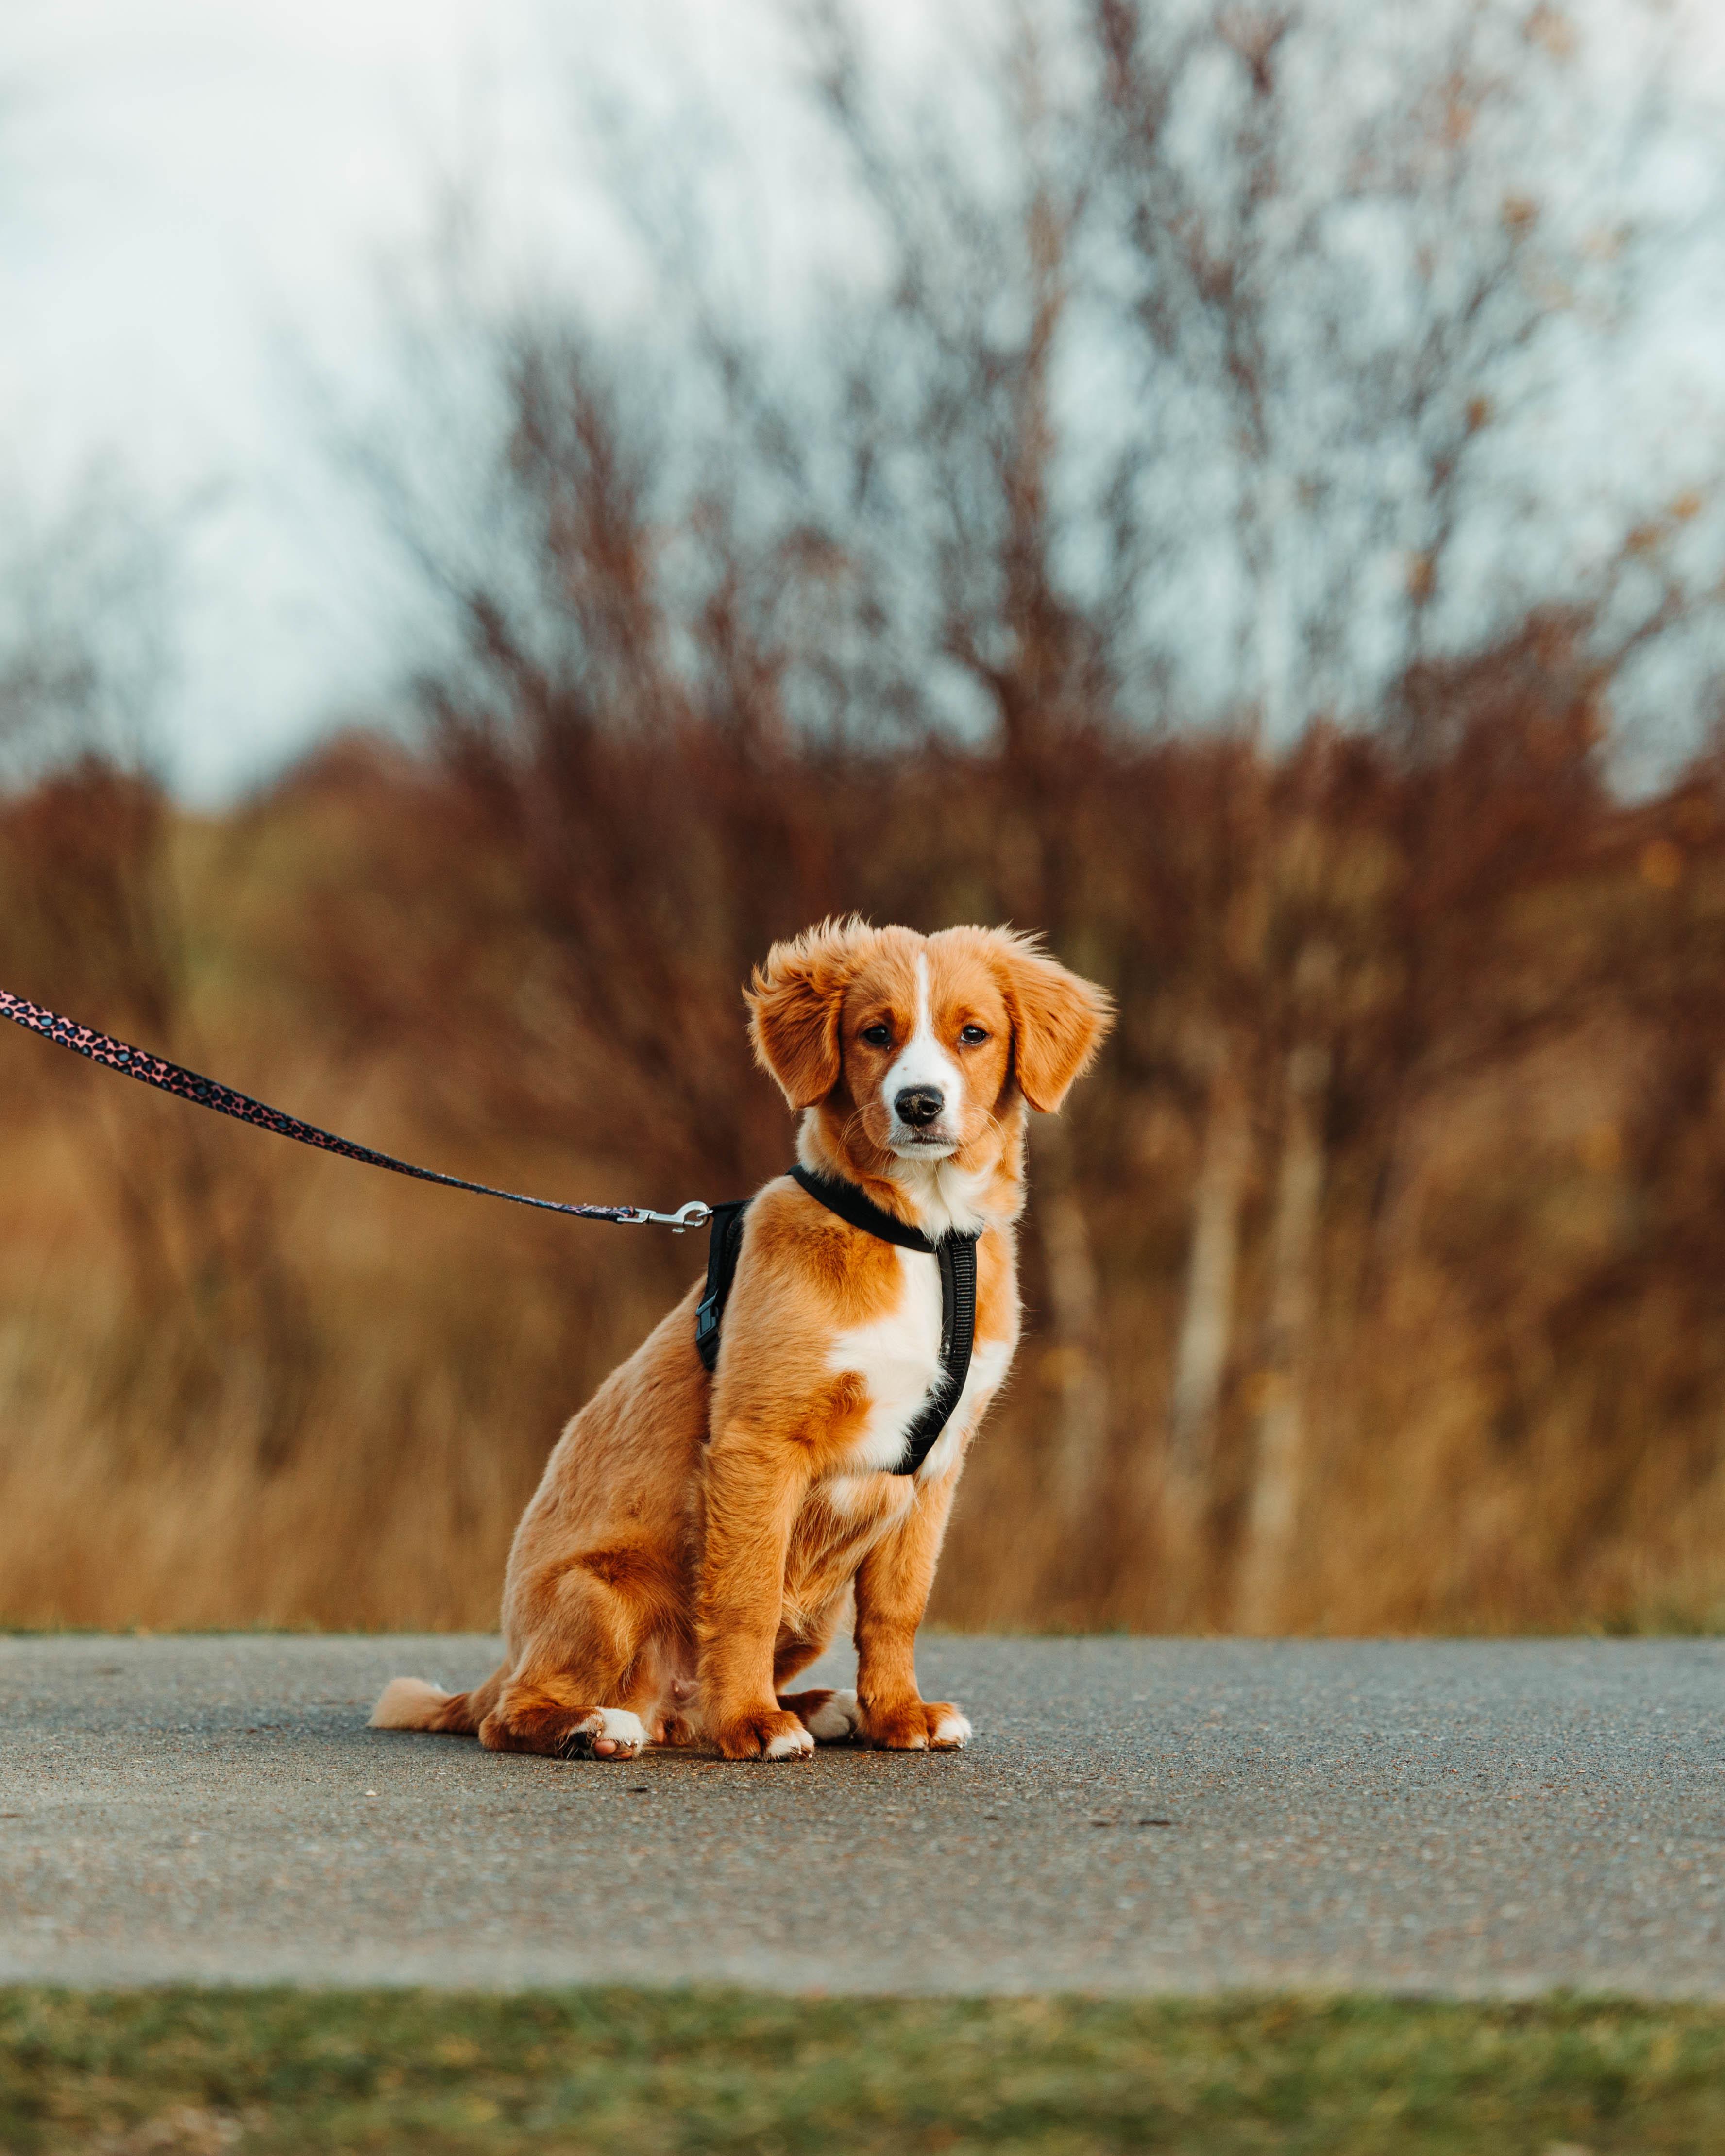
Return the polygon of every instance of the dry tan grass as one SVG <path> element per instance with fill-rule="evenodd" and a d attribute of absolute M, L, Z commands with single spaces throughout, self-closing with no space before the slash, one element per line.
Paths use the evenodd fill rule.
<path fill-rule="evenodd" d="M 1685 937 L 1649 941 L 1648 891 L 1630 865 L 1576 873 L 1563 906 L 1538 893 L 1499 919 L 1504 977 L 1538 958 L 1542 1023 L 1479 1042 L 1464 1008 L 1390 1118 L 1363 1121 L 1375 1079 L 1354 1073 L 1327 1142 L 1312 1332 L 1292 1366 L 1266 1348 L 1280 1130 L 1274 1084 L 1260 1079 L 1226 1364 L 1202 1505 L 1177 1512 L 1169 1481 L 1168 1405 L 1188 1276 L 1206 1096 L 1180 1077 L 1181 1027 L 1211 988 L 1191 957 L 1134 992 L 1117 922 L 1087 930 L 1092 963 L 1127 993 L 1123 1040 L 1085 1093 L 1063 1153 L 1040 1134 L 1024 1253 L 1031 1326 L 1016 1377 L 968 1471 L 932 1614 L 955 1627 L 1231 1627 L 1266 1410 L 1292 1369 L 1304 1402 L 1293 1529 L 1272 1608 L 1274 1628 L 1324 1632 L 1713 1625 L 1725 1617 L 1725 1335 L 1706 1322 L 1724 1130 L 1706 1075 L 1717 1051 L 1671 1030 L 1725 898 L 1725 866 L 1697 866 Z M 512 1525 L 562 1420 L 703 1265 L 705 1241 L 535 1218 L 327 1160 L 166 1101 L 10 1033 L 0 1053 L 0 1621 L 29 1625 L 481 1627 L 490 1624 Z M 712 1097 L 739 1118 L 721 1142 L 744 1167 L 704 1172 L 700 1097 L 680 1131 L 659 1094 L 634 1095 L 512 940 L 447 880 L 392 890 L 382 861 L 419 858 L 339 781 L 267 803 L 232 827 L 178 823 L 169 861 L 182 916 L 201 923 L 165 1045 L 199 1065 L 372 1143 L 517 1188 L 660 1202 L 732 1194 L 788 1152 L 789 1124 L 741 1061 Z M 1097 1308 L 1076 1322 L 1050 1270 L 1045 1224 L 1061 1202 L 1088 1245 Z M 425 978 L 436 1021 L 345 1004 L 331 984 L 362 963 L 377 978 Z M 126 1028 L 124 995 L 75 978 L 64 956 L 18 980 L 40 995 L 64 973 L 77 1012 Z M 735 980 L 702 988 L 701 1024 L 722 1036 Z M 481 956 L 484 992 L 447 958 L 458 928 Z M 1368 982 L 1387 963 L 1374 927 L 1357 965 Z M 1672 977 L 1660 1004 L 1638 991 L 1656 963 Z M 1634 978 L 1615 953 L 1627 920 L 1640 954 Z M 526 1033 L 510 1033 L 524 979 L 535 979 Z M 341 945 L 375 911 L 383 940 Z M 1274 1044 L 1276 974 L 1259 985 Z"/>
<path fill-rule="evenodd" d="M 629 1231 L 539 1223 L 278 1148 L 271 1179 L 307 1182 L 287 1230 L 291 1265 L 314 1288 L 296 1352 L 306 1359 L 290 1454 L 275 1466 L 260 1459 L 273 1373 L 256 1341 L 226 1340 L 213 1373 L 187 1374 L 183 1322 L 170 1306 L 146 1320 L 67 1133 L 37 1131 L 2 1146 L 8 1319 L 0 1342 L 0 1618 L 29 1625 L 470 1629 L 491 1625 L 509 1535 L 562 1419 L 702 1260 L 701 1240 L 651 1243 Z M 1388 1305 L 1368 1322 L 1338 1306 L 1326 1329 L 1312 1414 L 1321 1453 L 1306 1503 L 1286 1628 L 1322 1632 L 1527 1630 L 1604 1624 L 1710 1625 L 1725 1609 L 1725 1471 L 1680 1445 L 1647 1445 L 1625 1483 L 1617 1457 L 1589 1443 L 1586 1401 L 1566 1398 L 1557 1372 L 1541 1373 L 1549 1399 L 1531 1446 L 1493 1440 L 1502 1383 L 1442 1270 L 1404 1264 Z M 1190 1622 L 1226 1624 L 1227 1531 L 1205 1552 L 1163 1548 L 1161 1433 L 1178 1281 L 1175 1272 L 1111 1307 L 1106 1343 L 1116 1414 L 1108 1466 L 1084 1516 L 1070 1523 L 1049 1503 L 1049 1428 L 1061 1351 L 1033 1332 L 1010 1396 L 973 1458 L 937 1589 L 934 1620 L 963 1628 L 1165 1627 L 1181 1576 L 1197 1568 L 1212 1579 Z M 23 1219 L 14 1165 L 56 1160 Z M 1360 1254 L 1335 1249 L 1328 1270 L 1345 1281 Z M 481 1173 L 521 1172 L 513 1158 L 461 1163 Z"/>

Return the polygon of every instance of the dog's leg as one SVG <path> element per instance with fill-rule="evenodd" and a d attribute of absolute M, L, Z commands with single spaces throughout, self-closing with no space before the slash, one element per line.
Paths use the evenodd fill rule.
<path fill-rule="evenodd" d="M 705 1550 L 698 1630 L 703 1724 L 707 1736 L 726 1758 L 778 1759 L 806 1757 L 814 1752 L 814 1738 L 796 1712 L 778 1704 L 774 1690 L 774 1648 L 780 1630 L 786 1563 L 793 1526 L 810 1479 L 806 1460 L 785 1459 L 783 1439 L 763 1439 L 744 1424 L 717 1429 L 706 1461 Z"/>
<path fill-rule="evenodd" d="M 973 1732 L 962 1711 L 947 1702 L 925 1702 L 921 1697 L 914 1666 L 915 1638 L 927 1605 L 956 1482 L 954 1475 L 917 1492 L 916 1502 L 905 1517 L 870 1549 L 859 1568 L 855 1583 L 859 1736 L 881 1748 L 961 1748 Z"/>
<path fill-rule="evenodd" d="M 634 1705 L 641 1703 L 643 1652 L 665 1595 L 659 1567 L 628 1546 L 613 1546 L 548 1563 L 511 1583 L 511 1625 L 524 1620 L 525 1647 L 477 1732 L 486 1748 L 568 1758 L 631 1758 L 649 1738 Z"/>
<path fill-rule="evenodd" d="M 478 1731 L 481 1744 L 490 1750 L 535 1753 L 557 1758 L 634 1758 L 647 1740 L 641 1720 L 629 1710 L 595 1706 L 578 1697 L 583 1686 L 567 1677 L 553 1675 L 524 1680 L 513 1678 Z"/>

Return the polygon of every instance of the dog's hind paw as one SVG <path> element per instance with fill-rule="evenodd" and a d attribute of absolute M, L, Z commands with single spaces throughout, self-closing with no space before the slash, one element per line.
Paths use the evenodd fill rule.
<path fill-rule="evenodd" d="M 557 1749 L 564 1758 L 592 1758 L 624 1760 L 634 1758 L 647 1741 L 644 1727 L 638 1717 L 626 1710 L 601 1708 L 596 1709 L 567 1732 Z"/>
<path fill-rule="evenodd" d="M 780 1698 L 779 1707 L 797 1715 L 816 1743 L 825 1744 L 847 1743 L 860 1732 L 862 1718 L 855 1691 L 819 1689 Z"/>

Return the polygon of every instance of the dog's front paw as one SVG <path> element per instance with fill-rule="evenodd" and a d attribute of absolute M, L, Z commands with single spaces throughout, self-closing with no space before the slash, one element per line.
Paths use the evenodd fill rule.
<path fill-rule="evenodd" d="M 860 1737 L 876 1748 L 954 1750 L 962 1748 L 972 1735 L 971 1725 L 963 1712 L 951 1703 L 914 1701 L 893 1704 L 870 1702 L 862 1706 Z"/>
<path fill-rule="evenodd" d="M 838 1743 L 850 1742 L 861 1732 L 862 1716 L 855 1691 L 819 1689 L 780 1697 L 779 1707 L 795 1713 L 818 1743 Z"/>
<path fill-rule="evenodd" d="M 567 1732 L 557 1749 L 565 1758 L 593 1758 L 626 1760 L 635 1758 L 647 1740 L 644 1725 L 634 1714 L 621 1709 L 601 1708 L 594 1710 Z"/>
<path fill-rule="evenodd" d="M 713 1741 L 725 1758 L 778 1760 L 812 1756 L 815 1740 L 796 1713 L 776 1708 L 743 1714 L 721 1723 L 713 1733 Z"/>

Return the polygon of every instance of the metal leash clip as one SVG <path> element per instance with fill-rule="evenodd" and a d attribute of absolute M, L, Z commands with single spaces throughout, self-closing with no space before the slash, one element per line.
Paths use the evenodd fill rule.
<path fill-rule="evenodd" d="M 660 1213 L 644 1209 L 632 1209 L 629 1224 L 662 1224 L 670 1226 L 674 1233 L 680 1234 L 686 1229 L 706 1226 L 711 1217 L 711 1207 L 701 1201 L 690 1201 L 675 1213 Z"/>

